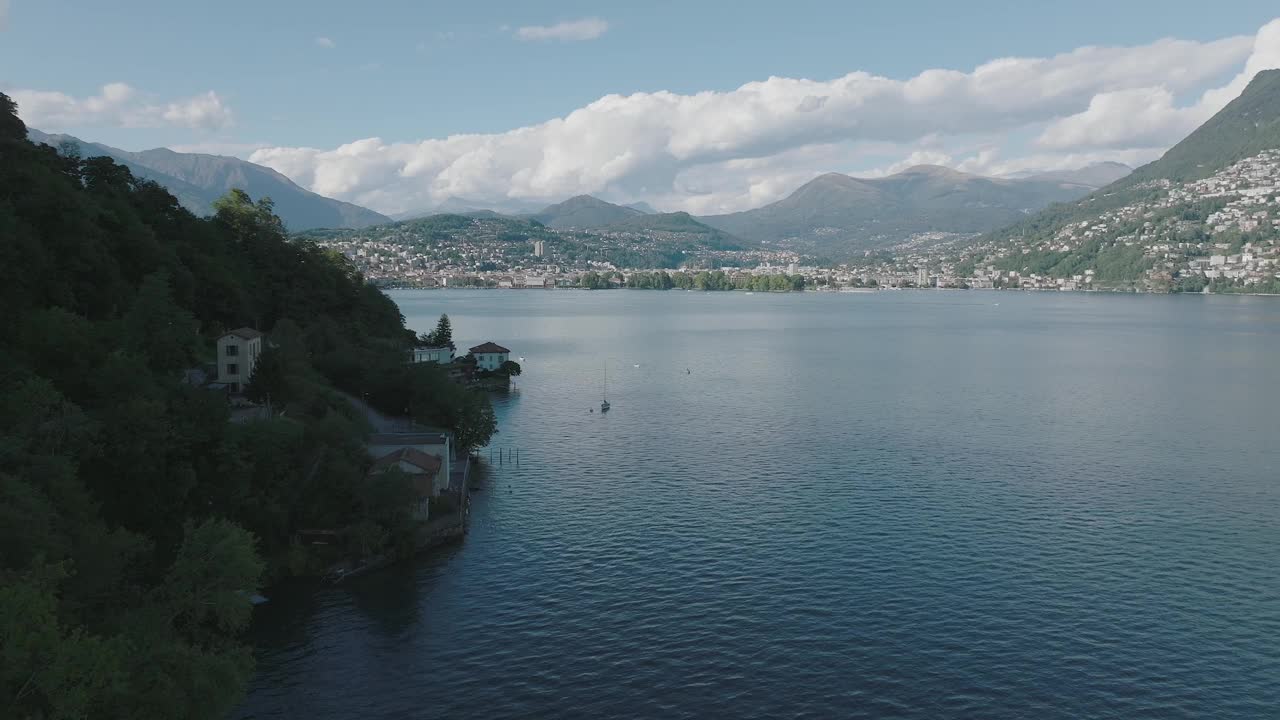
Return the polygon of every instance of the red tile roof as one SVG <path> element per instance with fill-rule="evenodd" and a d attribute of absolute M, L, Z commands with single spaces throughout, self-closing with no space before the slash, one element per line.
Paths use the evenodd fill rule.
<path fill-rule="evenodd" d="M 414 474 L 425 474 L 432 477 L 439 472 L 443 464 L 440 457 L 409 447 L 404 447 L 391 452 L 377 459 L 372 465 L 371 472 L 377 472 L 391 467 L 398 466 L 402 461 L 422 471 Z"/>

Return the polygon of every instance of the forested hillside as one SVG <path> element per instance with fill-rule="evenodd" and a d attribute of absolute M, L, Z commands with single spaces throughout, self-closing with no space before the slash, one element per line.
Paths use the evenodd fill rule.
<path fill-rule="evenodd" d="M 297 529 L 338 528 L 342 542 L 333 552 L 395 552 L 410 531 L 406 485 L 365 481 L 364 420 L 335 389 L 366 394 L 373 404 L 397 411 L 409 404 L 419 419 L 455 429 L 463 446 L 483 445 L 495 429 L 486 398 L 448 382 L 439 371 L 402 362 L 413 337 L 392 301 L 364 281 L 340 255 L 287 239 L 270 203 L 235 191 L 218 202 L 213 218 L 197 218 L 164 189 L 106 158 L 64 157 L 51 147 L 31 144 L 11 98 L 0 96 L 0 360 L 0 716 L 17 718 L 222 718 L 237 701 L 252 670 L 252 655 L 237 637 L 250 618 L 250 596 L 269 579 L 313 570 L 328 559 L 298 545 Z M 212 358 L 215 337 L 239 325 L 260 328 L 270 338 L 249 394 L 272 403 L 270 420 L 231 423 L 225 395 L 185 383 L 186 371 Z"/>

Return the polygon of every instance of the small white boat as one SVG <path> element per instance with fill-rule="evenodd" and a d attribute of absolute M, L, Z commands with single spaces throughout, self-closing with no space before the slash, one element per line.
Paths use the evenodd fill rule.
<path fill-rule="evenodd" d="M 601 406 L 600 404 L 601 413 L 607 413 L 610 409 L 610 404 L 607 399 L 607 361 L 604 367 L 603 378 L 602 401 Z"/>

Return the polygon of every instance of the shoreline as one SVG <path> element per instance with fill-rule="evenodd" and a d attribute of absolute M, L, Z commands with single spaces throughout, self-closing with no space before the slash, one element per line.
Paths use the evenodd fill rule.
<path fill-rule="evenodd" d="M 905 287 L 856 287 L 829 289 L 806 288 L 802 290 L 766 291 L 734 288 L 722 290 L 683 290 L 679 288 L 660 289 L 652 288 L 623 288 L 593 289 L 577 287 L 551 288 L 533 288 L 517 287 L 505 288 L 481 286 L 430 287 L 409 285 L 378 285 L 379 289 L 385 291 L 460 291 L 465 290 L 538 293 L 551 292 L 607 292 L 620 290 L 642 292 L 689 292 L 718 294 L 723 293 L 742 293 L 776 295 L 815 293 L 826 294 L 859 294 L 896 291 L 1009 292 L 1083 294 L 1146 295 L 1167 296 L 1262 297 L 1280 297 L 1280 293 L 1224 292 L 1158 292 L 1146 290 L 1109 289 L 1105 288 L 1064 290 L 1051 288 L 960 288 L 951 287 L 933 288 Z"/>

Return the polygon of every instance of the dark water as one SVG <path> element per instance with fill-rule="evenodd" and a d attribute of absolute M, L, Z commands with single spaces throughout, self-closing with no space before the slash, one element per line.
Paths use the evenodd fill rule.
<path fill-rule="evenodd" d="M 492 338 L 526 358 L 517 391 L 496 402 L 502 430 L 495 445 L 520 449 L 521 464 L 492 467 L 464 544 L 338 588 L 273 597 L 254 628 L 260 669 L 241 715 L 256 718 L 836 717 L 953 718 L 1278 718 L 1280 707 L 1280 299 L 906 291 L 865 295 L 439 291 L 394 293 L 412 326 L 424 331 L 446 310 L 462 347 Z M 607 361 L 612 413 L 594 414 Z"/>

